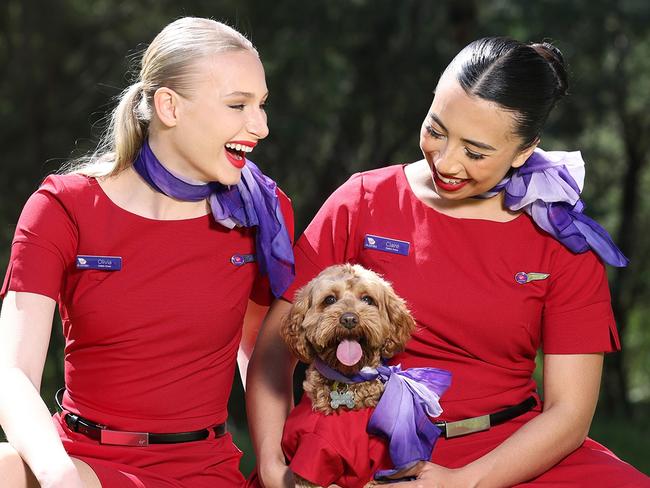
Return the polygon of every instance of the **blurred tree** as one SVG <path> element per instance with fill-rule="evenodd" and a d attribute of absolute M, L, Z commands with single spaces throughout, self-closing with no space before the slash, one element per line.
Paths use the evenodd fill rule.
<path fill-rule="evenodd" d="M 264 2 L 252 0 L 155 0 L 113 2 L 108 0 L 50 0 L 46 8 L 37 0 L 5 0 L 0 6 L 0 64 L 5 68 L 0 83 L 0 144 L 3 149 L 0 185 L 0 261 L 7 262 L 11 239 L 20 208 L 44 175 L 57 169 L 67 159 L 91 150 L 114 98 L 127 85 L 139 53 L 163 25 L 182 15 L 207 16 L 226 21 L 248 34 L 261 52 L 271 93 L 269 111 L 270 137 L 255 151 L 255 160 L 293 197 L 299 233 L 327 196 L 353 172 L 419 158 L 418 134 L 440 72 L 467 41 L 487 35 L 510 35 L 522 40 L 553 39 L 562 50 L 572 69 L 571 95 L 558 107 L 543 135 L 543 148 L 582 150 L 589 167 L 585 192 L 588 211 L 609 229 L 632 261 L 629 269 L 611 271 L 612 297 L 626 353 L 607 356 L 602 416 L 650 401 L 650 332 L 646 328 L 650 237 L 644 231 L 650 222 L 649 176 L 647 172 L 650 93 L 650 4 L 644 0 L 570 0 L 496 0 L 489 2 L 466 0 L 427 2 L 419 0 L 329 0 Z M 56 325 L 44 378 L 43 395 L 48 401 L 62 381 L 62 346 L 60 326 Z M 240 394 L 231 404 L 234 422 L 240 427 L 246 422 Z"/>

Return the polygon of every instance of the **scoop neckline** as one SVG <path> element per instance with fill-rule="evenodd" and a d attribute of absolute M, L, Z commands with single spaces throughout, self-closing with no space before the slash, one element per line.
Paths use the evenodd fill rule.
<path fill-rule="evenodd" d="M 503 225 L 512 224 L 519 221 L 524 221 L 525 213 L 521 212 L 511 220 L 503 221 L 494 220 L 479 218 L 455 217 L 444 213 L 428 205 L 417 197 L 406 175 L 405 170 L 407 165 L 419 162 L 417 161 L 410 163 L 402 163 L 400 166 L 399 176 L 402 184 L 411 199 L 426 210 L 442 218 L 455 221 L 474 223 L 483 223 Z"/>
<path fill-rule="evenodd" d="M 96 177 L 81 175 L 88 179 L 90 185 L 96 187 L 96 193 L 104 200 L 108 203 L 108 205 L 133 218 L 153 223 L 187 223 L 196 222 L 210 218 L 211 213 L 209 212 L 201 216 L 181 219 L 157 219 L 138 214 L 127 209 L 119 205 L 110 198 Z"/>

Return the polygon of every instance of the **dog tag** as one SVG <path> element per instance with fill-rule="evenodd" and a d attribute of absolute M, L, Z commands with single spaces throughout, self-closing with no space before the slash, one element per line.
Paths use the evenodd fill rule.
<path fill-rule="evenodd" d="M 351 409 L 354 407 L 354 398 L 352 393 L 348 390 L 342 393 L 335 390 L 330 392 L 330 399 L 331 397 L 330 405 L 333 409 L 337 409 L 342 405 L 347 407 Z"/>

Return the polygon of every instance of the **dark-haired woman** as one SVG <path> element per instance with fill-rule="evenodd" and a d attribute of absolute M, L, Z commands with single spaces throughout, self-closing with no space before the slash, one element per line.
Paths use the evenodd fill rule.
<path fill-rule="evenodd" d="M 295 247 L 297 276 L 293 286 L 272 306 L 258 341 L 249 373 L 249 415 L 258 461 L 258 473 L 266 488 L 290 485 L 293 472 L 326 486 L 342 475 L 321 463 L 289 460 L 287 467 L 281 448 L 283 422 L 290 408 L 291 377 L 294 366 L 278 336 L 279 322 L 288 309 L 294 291 L 331 263 L 357 262 L 384 275 L 408 303 L 419 325 L 405 352 L 391 361 L 405 368 L 430 366 L 450 370 L 453 384 L 440 400 L 444 411 L 438 422 L 447 422 L 430 458 L 417 463 L 405 474 L 417 476 L 418 482 L 404 482 L 404 486 L 439 487 L 573 486 L 650 486 L 650 480 L 587 436 L 598 396 L 604 354 L 620 348 L 611 305 L 604 263 L 622 267 L 628 263 L 601 226 L 584 215 L 579 196 L 585 176 L 580 153 L 545 152 L 537 148 L 548 113 L 568 89 L 562 54 L 550 44 L 526 44 L 502 37 L 474 41 L 456 56 L 440 78 L 420 133 L 421 161 L 356 174 L 328 199 Z M 543 402 L 532 377 L 538 348 L 544 350 Z"/>

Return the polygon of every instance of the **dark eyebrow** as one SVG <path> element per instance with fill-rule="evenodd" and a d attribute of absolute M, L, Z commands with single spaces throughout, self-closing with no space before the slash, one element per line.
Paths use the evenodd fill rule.
<path fill-rule="evenodd" d="M 461 141 L 474 146 L 480 148 L 487 150 L 496 151 L 496 149 L 488 144 L 463 138 L 461 138 Z M 446 132 L 448 132 L 448 130 L 437 115 L 431 112 L 428 116 Z"/>
<path fill-rule="evenodd" d="M 429 117 L 437 124 L 446 132 L 448 132 L 448 130 L 436 114 L 430 112 Z"/>

